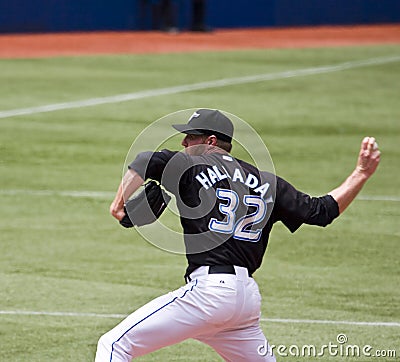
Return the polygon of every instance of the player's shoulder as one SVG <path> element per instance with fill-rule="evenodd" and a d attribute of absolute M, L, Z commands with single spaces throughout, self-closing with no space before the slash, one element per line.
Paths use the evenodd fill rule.
<path fill-rule="evenodd" d="M 242 168 L 250 170 L 254 172 L 261 172 L 256 166 L 248 162 L 241 159 L 235 158 L 236 161 Z"/>
<path fill-rule="evenodd" d="M 162 149 L 162 150 L 151 152 L 151 158 L 153 162 L 158 162 L 156 161 L 163 162 L 168 162 L 178 153 L 177 151 L 173 151 L 166 149 Z"/>
<path fill-rule="evenodd" d="M 180 152 L 178 151 L 174 151 L 167 149 L 164 149 L 154 152 L 155 155 L 158 155 L 163 156 L 161 155 L 168 157 L 172 157 L 178 153 Z"/>
<path fill-rule="evenodd" d="M 272 173 L 264 170 L 260 170 L 259 168 L 252 164 L 246 161 L 240 159 L 236 159 L 237 162 L 241 169 L 247 174 L 251 174 L 263 180 L 269 180 L 275 178 L 275 175 Z"/>

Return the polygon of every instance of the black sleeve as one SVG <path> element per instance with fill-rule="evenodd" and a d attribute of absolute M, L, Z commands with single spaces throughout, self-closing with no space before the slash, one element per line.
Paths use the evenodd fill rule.
<path fill-rule="evenodd" d="M 282 221 L 287 228 L 292 232 L 296 231 L 303 223 L 311 225 L 325 226 L 331 223 L 339 214 L 339 210 L 337 202 L 329 195 L 318 197 L 312 197 L 295 189 L 291 184 L 281 178 L 277 177 L 276 198 L 274 208 L 274 221 Z"/>
<path fill-rule="evenodd" d="M 137 155 L 136 159 L 127 168 L 132 169 L 138 173 L 144 180 L 151 179 L 159 182 L 169 191 L 176 195 L 179 195 L 179 185 L 184 185 L 189 182 L 192 183 L 193 179 L 191 171 L 191 166 L 193 166 L 191 158 L 183 152 L 165 150 L 155 152 L 143 152 Z"/>
<path fill-rule="evenodd" d="M 144 180 L 149 179 L 149 178 L 161 182 L 162 175 L 165 168 L 170 159 L 177 153 L 172 151 L 166 150 L 155 152 L 151 152 L 151 151 L 139 153 L 135 159 L 127 168 L 135 170 Z"/>

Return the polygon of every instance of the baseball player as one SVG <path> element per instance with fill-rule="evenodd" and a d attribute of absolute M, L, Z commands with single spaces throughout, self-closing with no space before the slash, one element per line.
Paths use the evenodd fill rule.
<path fill-rule="evenodd" d="M 175 195 L 183 229 L 188 265 L 185 275 L 186 284 L 180 288 L 157 298 L 135 311 L 114 328 L 99 339 L 96 354 L 96 362 L 115 361 L 126 361 L 189 338 L 193 338 L 209 345 L 226 361 L 277 361 L 259 324 L 261 297 L 253 274 L 259 268 L 268 243 L 269 234 L 274 223 L 280 221 L 293 233 L 303 224 L 325 226 L 330 223 L 344 211 L 377 168 L 380 158 L 380 153 L 374 138 L 366 137 L 362 142 L 356 168 L 342 185 L 321 197 L 312 197 L 299 191 L 282 178 L 261 170 L 230 155 L 234 124 L 221 111 L 208 109 L 199 109 L 190 118 L 187 124 L 172 126 L 185 135 L 182 143 L 186 152 L 176 152 L 168 150 L 140 153 L 131 164 L 110 207 L 110 213 L 120 221 L 126 216 L 124 203 L 148 178 L 160 182 L 167 190 Z"/>

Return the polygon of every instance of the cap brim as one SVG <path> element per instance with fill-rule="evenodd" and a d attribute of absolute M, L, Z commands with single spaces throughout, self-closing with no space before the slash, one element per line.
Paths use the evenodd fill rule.
<path fill-rule="evenodd" d="M 186 124 L 176 124 L 171 126 L 180 132 L 187 134 L 202 135 L 205 133 L 200 130 L 191 128 L 191 127 Z"/>

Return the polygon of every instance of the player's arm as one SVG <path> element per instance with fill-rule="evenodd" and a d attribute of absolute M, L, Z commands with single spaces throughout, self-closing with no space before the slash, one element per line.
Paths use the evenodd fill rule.
<path fill-rule="evenodd" d="M 350 204 L 355 198 L 362 188 L 365 183 L 373 174 L 375 172 L 380 161 L 380 152 L 374 137 L 365 137 L 362 141 L 357 163 L 356 168 L 340 186 L 328 193 L 337 201 L 339 209 L 339 213 L 342 213 Z"/>
<path fill-rule="evenodd" d="M 113 217 L 120 221 L 125 215 L 124 206 L 125 200 L 128 200 L 129 198 L 144 182 L 143 178 L 135 171 L 130 168 L 124 176 L 120 184 L 118 190 L 114 199 L 110 206 L 110 212 Z"/>
<path fill-rule="evenodd" d="M 115 197 L 110 206 L 110 212 L 113 217 L 120 221 L 124 218 L 125 214 L 124 206 L 125 202 L 129 200 L 130 196 L 142 185 L 144 184 L 144 180 L 151 179 L 161 182 L 162 175 L 167 163 L 177 152 L 167 150 L 163 150 L 158 152 L 154 152 L 148 151 L 139 153 L 133 162 L 128 166 L 128 170 L 122 180 Z"/>
<path fill-rule="evenodd" d="M 342 184 L 324 196 L 318 197 L 312 197 L 295 189 L 291 184 L 278 177 L 277 180 L 277 197 L 274 208 L 274 222 L 278 220 L 282 221 L 289 229 L 292 232 L 296 231 L 302 224 L 325 226 L 329 224 L 345 210 L 354 199 L 370 176 L 375 172 L 380 160 L 380 153 L 373 137 L 366 137 L 362 142 L 356 168 Z"/>

